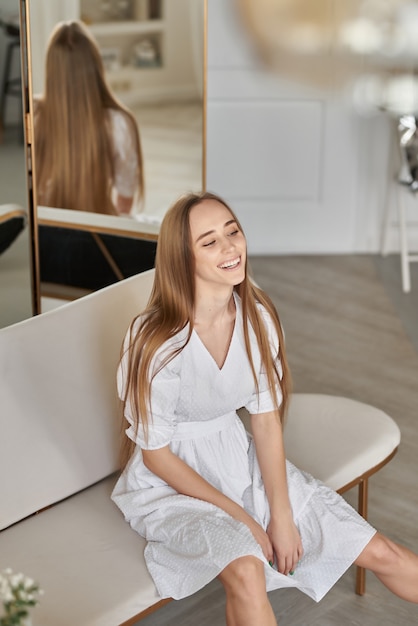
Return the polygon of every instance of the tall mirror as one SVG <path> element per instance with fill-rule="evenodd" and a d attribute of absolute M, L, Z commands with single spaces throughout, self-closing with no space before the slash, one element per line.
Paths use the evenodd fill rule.
<path fill-rule="evenodd" d="M 159 226 L 166 209 L 182 193 L 204 189 L 204 114 L 205 0 L 62 0 L 52 3 L 47 0 L 26 0 L 29 9 L 32 109 L 34 129 L 34 190 L 36 198 L 42 311 L 57 305 L 62 298 L 71 299 L 153 266 Z M 45 110 L 51 111 L 51 97 L 46 108 L 53 64 L 45 64 L 53 55 L 52 33 L 57 33 L 57 23 L 77 21 L 97 47 L 109 93 L 124 108 L 119 118 L 114 115 L 110 123 L 112 139 L 112 165 L 121 179 L 119 161 L 125 157 L 129 167 L 136 158 L 139 163 L 136 189 L 113 185 L 111 208 L 104 209 L 105 201 L 93 207 L 94 201 L 68 206 L 66 201 L 51 200 L 52 174 L 56 160 L 42 171 L 44 145 L 65 144 L 61 127 L 54 134 Z M 88 132 L 72 128 L 70 135 L 78 133 L 77 158 L 69 157 L 67 170 L 73 178 L 70 185 L 82 197 L 82 173 L 74 171 L 85 162 L 83 150 L 87 151 Z M 88 63 L 73 63 L 70 80 L 74 109 L 80 100 L 86 98 L 92 81 L 74 98 L 79 74 Z M 142 156 L 131 147 L 136 141 L 125 135 L 115 148 L 118 123 L 128 125 L 133 121 L 138 132 Z M 59 43 L 60 47 L 77 45 L 72 34 L 69 42 Z M 64 71 L 64 62 L 60 59 L 60 79 Z M 104 156 L 98 167 L 105 170 L 106 165 Z M 62 126 L 67 114 L 62 104 Z M 126 110 L 131 117 L 126 123 Z"/>
<path fill-rule="evenodd" d="M 21 45 L 21 32 L 19 14 L 19 0 L 2 0 L 0 7 L 0 184 L 0 328 L 32 316 L 31 280 L 29 244 L 30 236 L 28 213 L 27 175 L 23 118 L 22 90 Z"/>

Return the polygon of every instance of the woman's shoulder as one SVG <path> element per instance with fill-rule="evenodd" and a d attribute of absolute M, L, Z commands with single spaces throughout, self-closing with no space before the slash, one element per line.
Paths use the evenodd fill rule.
<path fill-rule="evenodd" d="M 256 299 L 255 303 L 257 310 L 263 319 L 267 321 L 272 321 L 271 315 L 266 307 L 260 300 Z M 234 297 L 237 310 L 242 315 L 242 302 L 241 298 L 238 293 L 234 290 Z"/>
<path fill-rule="evenodd" d="M 140 314 L 134 318 L 129 327 L 128 334 L 130 333 L 133 338 L 140 332 L 146 322 L 150 320 L 150 316 L 146 314 Z M 167 339 L 167 342 L 171 344 L 175 344 L 182 341 L 188 337 L 189 324 L 187 323 L 183 328 L 173 334 L 173 336 Z M 153 323 L 151 320 L 151 324 Z"/>
<path fill-rule="evenodd" d="M 189 334 L 189 324 L 186 324 L 186 326 L 164 341 L 155 352 L 154 358 L 156 362 L 164 361 L 169 355 L 184 347 L 187 341 Z M 143 326 L 147 319 L 147 315 L 139 315 L 130 326 L 127 335 L 127 339 L 129 343 L 133 342 L 136 336 L 140 333 Z"/>
<path fill-rule="evenodd" d="M 271 320 L 271 315 L 263 303 L 259 300 L 255 300 L 255 304 L 257 309 L 261 316 L 267 320 Z M 242 301 L 240 296 L 236 290 L 233 293 L 236 306 L 238 313 L 242 314 Z"/>
<path fill-rule="evenodd" d="M 107 108 L 107 113 L 112 129 L 115 134 L 120 134 L 125 135 L 132 132 L 133 127 L 133 123 L 131 115 L 127 112 L 121 109 L 113 108 Z"/>
<path fill-rule="evenodd" d="M 277 325 L 276 321 L 277 317 L 277 312 L 275 315 L 275 310 L 270 311 L 264 303 L 260 300 L 256 298 L 255 305 L 259 316 L 265 327 L 270 341 L 277 344 L 278 338 Z"/>
<path fill-rule="evenodd" d="M 272 325 L 273 323 L 272 317 L 271 314 L 265 306 L 265 305 L 258 301 L 257 301 L 256 305 L 259 312 L 263 320 L 266 325 Z"/>

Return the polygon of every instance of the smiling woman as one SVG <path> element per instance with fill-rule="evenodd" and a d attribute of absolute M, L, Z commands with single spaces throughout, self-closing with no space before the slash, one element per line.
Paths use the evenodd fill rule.
<path fill-rule="evenodd" d="M 200 297 L 199 291 L 202 284 L 211 284 L 220 298 L 222 285 L 228 290 L 231 285 L 238 285 L 244 279 L 246 267 L 246 244 L 244 235 L 240 227 L 228 208 L 217 200 L 209 198 L 192 208 L 190 215 L 190 229 L 195 263 L 196 297 L 198 301 Z"/>
<path fill-rule="evenodd" d="M 206 193 L 185 195 L 172 205 L 162 222 L 156 262 L 154 286 L 147 306 L 132 322 L 127 333 L 118 374 L 118 392 L 124 404 L 124 468 L 111 496 L 134 530 L 146 538 L 145 561 L 161 598 L 183 598 L 199 590 L 217 576 L 226 591 L 226 621 L 229 626 L 272 626 L 277 624 L 266 592 L 292 586 L 319 602 L 352 563 L 372 570 L 389 589 L 404 599 L 417 603 L 418 556 L 381 535 L 338 494 L 285 459 L 282 423 L 288 403 L 291 381 L 284 346 L 284 338 L 277 312 L 269 297 L 250 280 L 246 259 L 246 243 L 239 221 L 226 203 L 217 195 Z M 251 416 L 251 436 L 245 429 L 236 412 L 244 406 Z"/>

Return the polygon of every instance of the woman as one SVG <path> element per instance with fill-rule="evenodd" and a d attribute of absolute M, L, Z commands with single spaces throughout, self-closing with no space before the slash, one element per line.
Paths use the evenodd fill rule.
<path fill-rule="evenodd" d="M 228 626 L 268 626 L 277 624 L 266 591 L 294 585 L 318 602 L 352 563 L 371 569 L 390 590 L 409 601 L 418 602 L 418 557 L 379 534 L 337 494 L 284 460 L 282 425 L 290 392 L 290 377 L 279 319 L 271 300 L 251 282 L 247 270 L 246 241 L 237 218 L 221 198 L 209 193 L 185 196 L 172 206 L 163 220 L 158 244 L 154 287 L 146 310 L 133 321 L 126 338 L 117 380 L 128 424 L 125 454 L 126 465 L 112 496 L 133 528 L 148 540 L 144 558 L 161 597 L 182 598 L 196 591 L 217 576 L 227 592 L 226 616 Z M 251 415 L 252 438 L 246 433 L 235 411 L 245 405 Z"/>
<path fill-rule="evenodd" d="M 134 117 L 112 94 L 105 81 L 103 64 L 97 45 L 85 26 L 80 21 L 58 23 L 51 36 L 46 55 L 46 68 L 45 91 L 43 97 L 36 100 L 34 113 L 36 174 L 39 204 L 56 207 L 110 214 L 129 214 L 134 203 L 142 199 L 144 190 L 142 157 L 138 129 Z"/>

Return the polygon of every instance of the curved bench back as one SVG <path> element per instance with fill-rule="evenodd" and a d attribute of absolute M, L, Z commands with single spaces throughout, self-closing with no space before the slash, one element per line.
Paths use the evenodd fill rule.
<path fill-rule="evenodd" d="M 143 309 L 148 300 L 155 270 L 149 270 L 49 312 L 0 330 L 0 476 L 0 530 L 43 508 L 90 486 L 118 469 L 119 403 L 117 399 L 115 378 L 123 337 L 132 318 Z"/>

